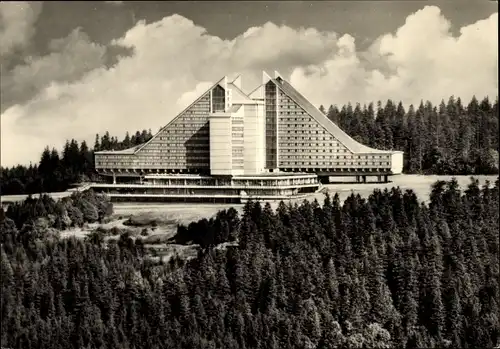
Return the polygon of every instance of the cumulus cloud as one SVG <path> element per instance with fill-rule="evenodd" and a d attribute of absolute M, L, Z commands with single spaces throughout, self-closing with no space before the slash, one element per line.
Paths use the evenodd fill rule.
<path fill-rule="evenodd" d="M 34 25 L 42 9 L 42 2 L 0 2 L 0 61 L 2 64 L 6 57 L 16 51 L 25 47 L 30 41 L 34 33 Z"/>
<path fill-rule="evenodd" d="M 498 88 L 497 72 L 498 32 L 498 13 L 493 14 L 488 18 L 462 28 L 458 37 L 453 37 L 450 31 L 450 24 L 437 7 L 429 6 L 409 16 L 404 25 L 395 32 L 381 36 L 364 55 L 357 53 L 354 40 L 347 35 L 338 40 L 338 48 L 324 63 L 321 67 L 313 66 L 294 69 L 290 81 L 315 103 L 335 103 L 342 104 L 348 101 L 365 103 L 370 101 L 391 99 L 416 104 L 422 99 L 436 103 L 452 95 L 459 96 L 465 100 L 470 99 L 474 94 L 481 98 L 488 95 L 495 99 Z M 372 68 L 370 62 L 386 68 Z"/>
<path fill-rule="evenodd" d="M 189 91 L 183 94 L 179 97 L 178 104 L 181 106 L 188 106 L 192 103 L 197 99 L 215 83 L 211 82 L 200 82 L 202 83 L 197 84 L 194 90 Z"/>
<path fill-rule="evenodd" d="M 47 143 L 60 148 L 66 138 L 85 139 L 92 143 L 96 133 L 103 134 L 107 129 L 113 135 L 123 136 L 126 131 L 148 128 L 155 130 L 167 123 L 215 81 L 223 76 L 241 72 L 244 78 L 250 76 L 255 84 L 259 81 L 260 70 L 291 72 L 290 81 L 316 104 L 363 102 L 391 98 L 412 103 L 420 99 L 439 99 L 454 94 L 468 98 L 473 92 L 480 96 L 496 93 L 497 15 L 463 28 L 458 39 L 449 33 L 449 24 L 436 7 L 427 7 L 408 18 L 405 24 L 395 32 L 380 37 L 367 52 L 357 52 L 354 37 L 347 35 L 339 37 L 334 33 L 308 28 L 294 29 L 269 23 L 248 30 L 232 40 L 225 40 L 208 34 L 205 29 L 178 15 L 171 16 L 154 23 L 139 22 L 119 39 L 110 44 L 128 47 L 134 52 L 132 56 L 124 57 L 111 68 L 102 67 L 85 71 L 77 81 L 52 80 L 28 102 L 10 107 L 2 115 L 2 166 L 38 160 L 40 152 Z M 248 90 L 256 86 L 247 84 L 243 86 Z"/>
<path fill-rule="evenodd" d="M 77 27 L 67 37 L 53 40 L 49 43 L 49 53 L 41 57 L 30 57 L 26 58 L 24 64 L 18 65 L 10 71 L 3 74 L 1 81 L 2 99 L 1 107 L 2 111 L 14 104 L 19 104 L 29 100 L 34 97 L 37 93 L 55 83 L 77 81 L 86 73 L 104 65 L 106 51 L 106 47 L 91 42 L 88 36 Z"/>

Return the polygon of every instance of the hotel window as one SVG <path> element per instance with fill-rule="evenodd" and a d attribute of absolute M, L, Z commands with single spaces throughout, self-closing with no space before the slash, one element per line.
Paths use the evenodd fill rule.
<path fill-rule="evenodd" d="M 225 111 L 225 92 L 223 88 L 219 85 L 218 85 L 213 89 L 212 90 L 212 112 L 221 112 Z"/>

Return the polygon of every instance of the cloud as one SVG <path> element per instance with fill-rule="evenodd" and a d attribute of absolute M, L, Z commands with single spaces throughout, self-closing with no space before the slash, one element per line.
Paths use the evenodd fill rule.
<path fill-rule="evenodd" d="M 278 70 L 286 76 L 290 73 L 290 81 L 317 104 L 364 102 L 390 98 L 413 103 L 421 99 L 439 99 L 454 94 L 466 98 L 474 92 L 479 96 L 496 93 L 497 15 L 463 28 L 458 38 L 453 38 L 449 31 L 449 24 L 436 7 L 427 7 L 408 18 L 405 24 L 395 32 L 379 37 L 367 52 L 357 52 L 354 38 L 348 34 L 338 38 L 336 33 L 319 31 L 311 28 L 295 29 L 270 23 L 249 29 L 231 41 L 207 34 L 205 29 L 195 25 L 188 19 L 174 15 L 153 23 L 140 22 L 111 44 L 123 46 L 133 51 L 133 55 L 121 58 L 112 68 L 102 67 L 81 71 L 79 80 L 45 79 L 41 92 L 37 93 L 28 101 L 8 108 L 2 115 L 2 166 L 37 161 L 44 146 L 48 144 L 60 148 L 67 138 L 85 139 L 92 144 L 96 133 L 102 134 L 107 130 L 120 137 L 127 131 L 149 128 L 156 130 L 167 123 L 213 82 L 225 75 L 230 76 L 237 72 L 243 73 L 245 89 L 252 89 L 260 80 L 260 69 Z M 245 84 L 248 75 L 254 85 Z"/>
<path fill-rule="evenodd" d="M 25 63 L 17 66 L 10 71 L 4 73 L 1 80 L 2 100 L 2 111 L 13 104 L 22 103 L 31 99 L 40 91 L 55 83 L 62 82 L 66 83 L 79 80 L 86 73 L 104 65 L 105 61 L 106 47 L 91 42 L 88 36 L 77 27 L 67 37 L 53 40 L 49 43 L 49 53 L 41 57 L 29 57 L 25 59 Z"/>
<path fill-rule="evenodd" d="M 348 101 L 365 103 L 371 101 L 391 99 L 416 104 L 422 99 L 436 103 L 453 95 L 458 96 L 467 101 L 474 94 L 480 98 L 488 95 L 492 98 L 496 98 L 498 87 L 497 72 L 498 32 L 498 13 L 493 14 L 488 18 L 462 28 L 458 37 L 453 37 L 450 31 L 450 24 L 437 7 L 428 6 L 407 17 L 404 25 L 394 33 L 390 33 L 378 38 L 369 50 L 363 54 L 357 53 L 354 40 L 347 35 L 338 40 L 338 48 L 321 67 L 313 66 L 295 69 L 291 77 L 291 82 L 314 102 L 343 104 Z"/>
<path fill-rule="evenodd" d="M 21 49 L 28 45 L 34 33 L 34 25 L 42 9 L 42 2 L 0 2 L 0 62 L 4 63 L 3 61 L 11 54 L 17 50 Z"/>
<path fill-rule="evenodd" d="M 214 82 L 202 82 L 198 84 L 197 84 L 194 90 L 189 91 L 183 94 L 179 97 L 178 102 L 177 104 L 181 106 L 188 106 L 191 104 L 197 99 L 206 91 L 212 86 L 214 85 Z"/>

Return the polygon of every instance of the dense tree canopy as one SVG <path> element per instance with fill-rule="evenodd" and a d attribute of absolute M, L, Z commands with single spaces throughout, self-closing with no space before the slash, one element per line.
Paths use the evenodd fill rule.
<path fill-rule="evenodd" d="M 175 241 L 184 243 L 195 240 L 202 248 L 197 257 L 187 262 L 174 259 L 167 264 L 149 256 L 140 239 L 124 235 L 117 241 L 104 241 L 94 236 L 85 240 L 49 238 L 44 227 L 34 222 L 52 215 L 67 227 L 79 220 L 92 221 L 97 218 L 86 206 L 94 207 L 98 218 L 110 213 L 98 196 L 76 197 L 61 204 L 47 198 L 31 199 L 1 215 L 2 346 L 16 348 L 375 348 L 406 347 L 488 348 L 498 343 L 500 333 L 499 288 L 499 183 L 480 187 L 475 179 L 463 193 L 455 180 L 434 184 L 429 204 L 420 203 L 412 190 L 376 190 L 366 199 L 354 194 L 340 204 L 338 196 L 327 196 L 323 204 L 306 201 L 299 205 L 281 203 L 275 211 L 267 204 L 252 202 L 246 204 L 240 217 L 234 209 L 220 212 L 216 217 L 179 227 Z M 213 248 L 218 244 L 235 241 L 225 248 Z"/>

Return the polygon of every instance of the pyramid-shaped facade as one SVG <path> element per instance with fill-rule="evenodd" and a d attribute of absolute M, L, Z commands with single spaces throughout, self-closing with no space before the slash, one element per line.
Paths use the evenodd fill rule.
<path fill-rule="evenodd" d="M 230 82 L 226 76 L 217 82 L 144 144 L 123 151 L 103 151 L 95 153 L 95 167 L 98 172 L 105 175 L 139 175 L 155 173 L 174 174 L 199 174 L 215 176 L 249 176 L 275 172 L 297 172 L 331 176 L 384 175 L 401 174 L 403 164 L 403 153 L 399 151 L 376 150 L 361 144 L 348 135 L 329 119 L 289 83 L 276 72 L 273 78 L 263 72 L 261 85 L 247 95 L 242 90 L 240 76 Z"/>

